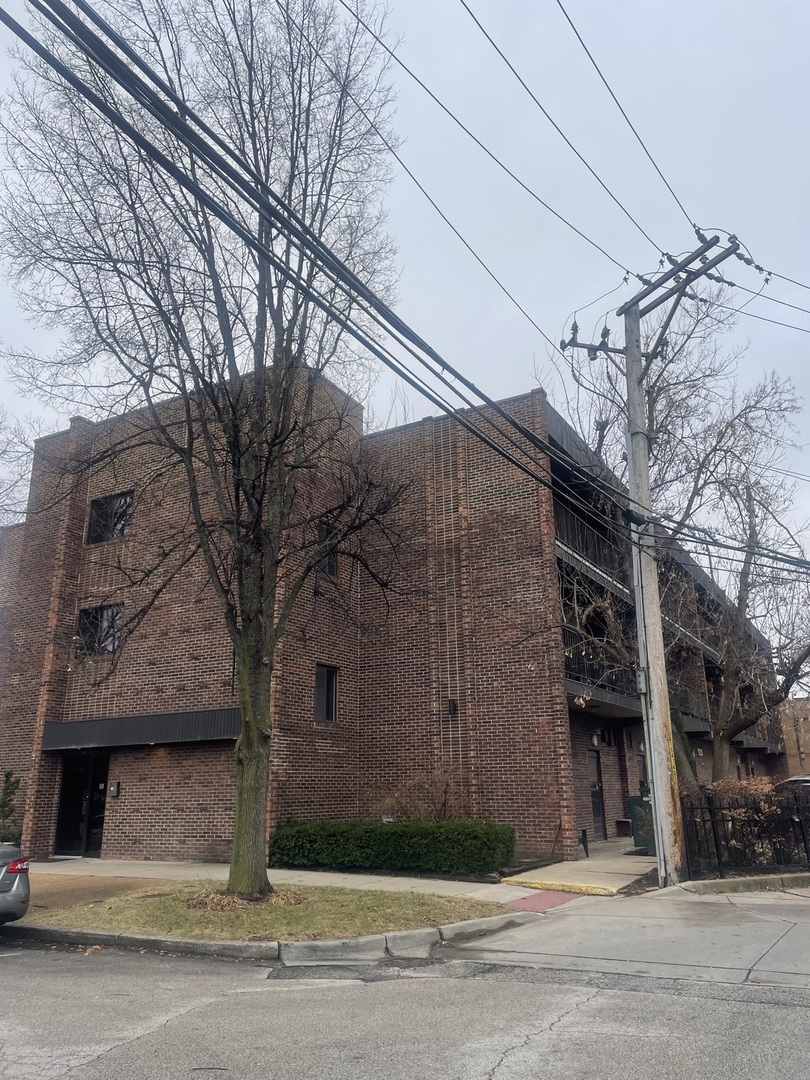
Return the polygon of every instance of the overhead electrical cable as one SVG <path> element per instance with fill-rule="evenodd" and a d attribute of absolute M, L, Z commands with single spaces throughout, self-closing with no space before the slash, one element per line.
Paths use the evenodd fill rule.
<path fill-rule="evenodd" d="M 116 59 L 95 35 L 88 36 L 88 28 L 59 0 L 32 0 L 35 6 L 72 40 L 89 58 L 102 66 L 105 71 L 189 147 L 196 154 L 213 165 L 215 171 L 222 179 L 223 165 L 197 137 L 189 142 L 186 120 L 191 119 L 201 127 L 205 126 L 185 101 L 179 100 L 167 86 L 166 91 L 175 98 L 176 111 L 166 109 L 143 84 L 132 84 L 132 72 L 116 63 Z M 380 321 L 380 314 L 394 325 L 394 330 L 405 335 L 408 340 L 427 353 L 439 370 L 439 375 L 402 340 L 396 341 L 426 367 L 470 408 L 478 412 L 489 425 L 493 425 L 492 419 L 481 411 L 480 407 L 460 393 L 445 376 L 446 371 L 479 397 L 526 440 L 549 456 L 556 457 L 567 467 L 576 469 L 592 483 L 596 482 L 595 474 L 555 453 L 553 448 L 529 429 L 517 423 L 502 407 L 457 371 L 433 350 L 353 275 L 310 229 L 310 238 L 328 257 L 330 268 L 336 266 L 352 279 L 351 284 L 362 289 L 364 299 L 371 299 L 377 311 L 364 311 L 390 334 L 392 329 Z M 256 191 L 243 183 L 238 193 L 262 211 L 262 207 L 256 203 Z M 248 173 L 252 168 L 217 136 L 217 141 L 228 149 L 230 156 Z M 138 66 L 150 75 L 150 80 L 157 85 L 166 84 L 138 57 Z M 284 203 L 261 178 L 254 175 L 255 180 L 284 208 Z M 276 210 L 270 206 L 269 216 L 276 227 L 283 227 Z M 525 455 L 525 449 L 500 428 L 497 432 L 511 441 Z M 76 0 L 77 5 L 92 16 L 96 13 L 82 0 Z M 226 183 L 233 178 L 232 169 L 225 167 Z M 105 25 L 98 16 L 92 20 L 103 29 Z M 593 506 L 582 504 L 593 515 Z M 55 20 L 49 8 L 58 13 L 59 17 Z M 60 24 L 59 18 L 66 19 L 65 25 Z M 307 227 L 302 224 L 303 232 L 307 233 Z M 300 241 L 298 233 L 294 240 Z"/>
<path fill-rule="evenodd" d="M 134 128 L 127 120 L 0 8 L 0 19 L 80 93 L 144 153 L 157 164 L 245 243 L 268 261 L 270 265 L 294 284 L 314 303 L 373 355 L 442 411 L 455 419 L 471 433 L 516 467 L 547 487 L 551 486 L 550 473 L 545 465 L 546 476 L 539 475 L 530 454 L 509 433 L 498 427 L 486 413 L 449 381 L 444 372 L 449 371 L 477 393 L 481 393 L 434 353 L 440 370 L 432 374 L 491 426 L 495 426 L 497 435 L 510 441 L 531 464 L 515 457 L 433 389 L 422 378 L 407 370 L 390 352 L 334 308 L 330 302 L 283 264 L 271 250 L 261 243 L 226 209 L 189 177 L 158 148 Z M 544 441 L 511 418 L 500 406 L 483 395 L 483 399 L 523 437 L 531 443 Z M 167 117 L 174 131 L 183 123 L 173 112 Z M 593 516 L 598 516 L 590 505 L 581 500 L 582 507 Z M 49 6 L 65 9 L 59 0 L 48 0 Z M 398 344 L 415 354 L 404 341 L 398 340 Z M 76 45 L 81 46 L 81 38 L 74 38 L 67 32 Z M 562 458 L 567 467 L 577 467 L 567 459 Z M 112 66 L 108 55 L 104 68 Z M 99 59 L 90 53 L 91 59 Z"/>
<path fill-rule="evenodd" d="M 196 199 L 202 207 L 208 210 L 283 276 L 300 288 L 302 293 L 369 351 L 441 410 L 456 420 L 472 434 L 520 470 L 545 486 L 551 489 L 551 475 L 547 464 L 542 464 L 545 475 L 539 474 L 534 466 L 538 464 L 520 444 L 515 443 L 514 438 L 495 425 L 498 436 L 508 438 L 525 457 L 529 459 L 530 464 L 517 458 L 425 383 L 423 378 L 406 369 L 390 351 L 340 311 L 336 310 L 333 304 L 282 262 L 270 248 L 260 242 L 231 212 L 205 191 L 163 152 L 138 131 L 114 108 L 85 83 L 61 61 L 0 8 L 0 18 L 7 26 L 80 93 L 144 153 Z M 446 377 L 445 372 L 449 372 L 493 409 L 500 418 L 533 446 L 563 465 L 575 475 L 623 503 L 632 502 L 625 493 L 564 454 L 557 451 L 553 446 L 519 423 L 475 386 L 452 368 L 435 351 L 426 346 L 428 354 L 439 369 L 430 373 L 443 381 L 451 392 L 471 404 Z M 575 493 L 571 492 L 566 496 L 578 502 L 589 518 L 605 520 L 608 524 L 615 525 L 612 519 L 589 503 L 576 499 Z M 786 556 L 778 552 L 771 555 L 763 550 L 763 556 L 805 569 L 810 568 L 810 562 Z M 394 317 L 397 331 L 402 327 L 409 341 L 418 342 L 420 348 L 424 343 L 402 321 Z M 328 256 L 328 269 L 332 272 L 343 269 L 341 262 L 325 245 L 321 244 Z M 169 109 L 168 124 L 175 135 L 186 123 L 185 119 L 181 120 Z M 746 552 L 745 548 L 716 541 L 714 545 L 728 550 Z M 270 206 L 270 213 L 276 225 L 283 227 L 289 223 L 278 220 L 277 212 Z M 109 55 L 103 64 L 91 50 L 87 55 L 108 70 L 106 65 L 111 63 Z M 69 10 L 58 0 L 45 0 L 54 9 Z M 492 421 L 475 403 L 469 406 L 492 425 Z M 709 543 L 704 535 L 688 538 L 701 545 Z M 83 37 L 81 33 L 75 38 L 69 30 L 68 35 L 80 48 Z M 143 85 L 135 84 L 133 96 L 137 99 L 143 91 Z M 364 287 L 363 292 L 385 308 L 372 292 Z M 402 340 L 396 339 L 398 344 L 405 347 L 414 355 L 412 349 Z M 35 6 L 44 12 L 44 5 L 36 1 Z M 184 103 L 184 112 L 188 115 L 192 111 Z M 148 108 L 148 93 L 142 103 Z M 374 317 L 380 313 L 364 311 Z M 605 466 L 599 465 L 600 472 L 605 471 Z M 86 26 L 80 23 L 82 30 L 86 31 Z M 345 270 L 350 277 L 354 278 L 350 271 Z M 232 155 L 238 160 L 235 150 Z M 391 328 L 383 327 L 390 333 Z"/>
<path fill-rule="evenodd" d="M 621 262 L 542 199 L 540 195 L 516 174 L 469 128 L 450 109 L 398 55 L 346 0 L 337 0 L 345 9 L 381 47 L 391 58 L 434 102 L 489 158 L 527 194 L 562 223 L 616 266 L 635 277 L 638 277 Z"/>
<path fill-rule="evenodd" d="M 561 0 L 556 0 L 558 6 L 598 75 L 645 154 L 677 204 L 692 229 L 696 231 L 697 225 L 686 209 L 654 158 L 620 102 L 568 13 Z"/>
<path fill-rule="evenodd" d="M 380 129 L 347 86 L 345 92 L 395 160 L 441 219 L 519 312 L 554 350 L 560 351 L 556 342 L 547 334 L 455 225 L 406 163 L 396 148 Z M 285 10 L 283 0 L 276 0 L 277 7 L 293 22 L 297 30 L 332 77 L 337 81 L 339 77 L 317 46 L 306 33 L 305 27 L 296 21 L 292 15 Z"/>
<path fill-rule="evenodd" d="M 721 277 L 721 281 L 730 287 L 735 288 L 750 294 L 755 298 L 760 298 L 775 304 L 789 308 L 796 311 L 810 315 L 810 309 L 784 301 L 761 290 L 757 291 L 749 288 L 738 283 L 728 281 Z"/>
<path fill-rule="evenodd" d="M 615 194 L 572 142 L 551 115 L 469 6 L 466 0 L 458 0 L 466 12 L 533 102 L 579 160 L 616 205 L 648 242 L 658 251 L 663 253 L 663 248 L 653 240 L 649 234 Z"/>

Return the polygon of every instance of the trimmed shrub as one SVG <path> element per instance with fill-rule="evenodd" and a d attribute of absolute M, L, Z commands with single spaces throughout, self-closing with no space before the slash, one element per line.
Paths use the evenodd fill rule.
<path fill-rule="evenodd" d="M 21 828 L 14 823 L 15 803 L 15 797 L 18 793 L 21 782 L 20 778 L 15 776 L 11 770 L 5 770 L 0 788 L 0 842 L 7 843 L 19 844 L 21 835 Z"/>
<path fill-rule="evenodd" d="M 450 819 L 441 821 L 393 821 L 327 820 L 279 825 L 270 841 L 269 866 L 461 875 L 489 873 L 509 865 L 513 858 L 515 837 L 513 827 L 480 820 Z"/>

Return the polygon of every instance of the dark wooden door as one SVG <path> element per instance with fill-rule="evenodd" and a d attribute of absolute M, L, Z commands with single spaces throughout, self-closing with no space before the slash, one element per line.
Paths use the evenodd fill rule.
<path fill-rule="evenodd" d="M 98 857 L 101 852 L 109 761 L 109 753 L 79 753 L 64 755 L 55 855 L 65 855 Z"/>
<path fill-rule="evenodd" d="M 600 756 L 598 751 L 588 751 L 590 784 L 594 827 L 593 835 L 596 841 L 607 840 L 606 824 L 603 795 Z"/>

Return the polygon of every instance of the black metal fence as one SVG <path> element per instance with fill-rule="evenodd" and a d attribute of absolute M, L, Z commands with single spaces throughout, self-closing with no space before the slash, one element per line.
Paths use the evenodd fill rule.
<path fill-rule="evenodd" d="M 763 871 L 810 868 L 810 796 L 770 795 L 739 797 L 725 797 L 706 795 L 700 803 L 686 798 L 682 800 L 683 817 L 690 876 L 702 877 Z"/>

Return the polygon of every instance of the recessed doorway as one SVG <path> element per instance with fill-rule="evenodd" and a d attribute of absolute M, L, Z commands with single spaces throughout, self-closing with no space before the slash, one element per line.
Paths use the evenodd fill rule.
<path fill-rule="evenodd" d="M 55 851 L 56 855 L 100 857 L 102 842 L 109 762 L 109 752 L 79 752 L 64 755 Z"/>

